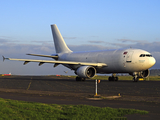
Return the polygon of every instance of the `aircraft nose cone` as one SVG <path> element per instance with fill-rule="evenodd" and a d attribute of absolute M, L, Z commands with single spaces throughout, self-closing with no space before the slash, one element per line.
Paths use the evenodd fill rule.
<path fill-rule="evenodd" d="M 149 62 L 151 66 L 152 67 L 156 62 L 155 58 L 151 57 L 153 58 L 150 58 Z"/>

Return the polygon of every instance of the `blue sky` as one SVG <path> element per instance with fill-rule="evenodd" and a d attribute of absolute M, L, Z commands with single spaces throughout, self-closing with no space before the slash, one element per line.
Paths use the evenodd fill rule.
<path fill-rule="evenodd" d="M 56 24 L 60 30 L 67 44 L 71 49 L 75 51 L 80 51 L 82 47 L 84 51 L 90 50 L 118 48 L 127 47 L 140 48 L 148 51 L 155 55 L 156 59 L 160 60 L 159 54 L 160 48 L 159 49 L 160 41 L 160 0 L 129 0 L 131 1 L 123 0 L 98 0 L 100 1 L 94 0 L 49 0 L 44 1 L 40 0 L 26 0 L 28 1 L 20 0 L 11 0 L 3 1 L 5 0 L 0 0 L 0 43 L 0 53 L 8 57 L 29 58 L 31 57 L 25 55 L 26 53 L 51 54 L 55 52 L 52 37 L 50 26 L 52 24 Z M 52 66 L 47 64 L 43 65 L 45 67 L 39 67 L 34 63 L 30 65 L 23 66 L 23 69 L 21 63 L 13 61 L 8 61 L 4 62 L 0 62 L 0 64 L 4 69 L 0 71 L 2 73 L 11 72 L 15 74 L 53 74 L 57 72 L 61 73 L 64 71 L 61 69 L 69 70 L 63 67 L 56 68 L 59 70 L 54 70 Z M 160 63 L 158 62 L 154 68 L 160 68 Z M 16 67 L 10 66 L 16 63 Z M 34 71 L 30 70 L 34 65 Z"/>

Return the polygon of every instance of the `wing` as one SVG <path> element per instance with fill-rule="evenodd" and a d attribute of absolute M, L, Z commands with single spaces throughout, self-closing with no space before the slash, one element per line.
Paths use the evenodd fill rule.
<path fill-rule="evenodd" d="M 24 65 L 30 62 L 39 62 L 39 66 L 43 64 L 44 63 L 49 63 L 64 64 L 79 65 L 87 65 L 100 67 L 107 66 L 107 64 L 105 63 L 96 63 L 82 62 L 68 61 L 56 61 L 52 60 L 54 61 L 46 60 L 42 60 L 28 59 L 22 59 L 10 58 L 5 58 L 3 55 L 3 62 L 5 59 L 9 60 L 22 61 L 24 61 Z"/>

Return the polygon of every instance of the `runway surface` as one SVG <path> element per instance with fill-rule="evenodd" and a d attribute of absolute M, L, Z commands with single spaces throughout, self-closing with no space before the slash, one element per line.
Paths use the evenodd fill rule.
<path fill-rule="evenodd" d="M 98 93 L 104 97 L 112 95 L 112 96 L 117 95 L 120 93 L 122 97 L 117 99 L 106 99 L 95 101 L 97 100 L 88 100 L 87 98 L 95 93 L 95 80 L 87 80 L 84 82 L 78 82 L 73 78 L 67 77 L 45 76 L 2 76 L 0 79 L 0 97 L 9 99 L 29 101 L 48 103 L 57 104 L 84 104 L 97 106 L 102 107 L 125 108 L 130 108 L 135 109 L 146 110 L 150 112 L 149 114 L 145 115 L 130 115 L 126 117 L 129 119 L 143 119 L 147 120 L 154 119 L 160 119 L 160 81 L 142 81 L 138 82 L 126 81 L 111 82 L 103 80 L 98 84 Z"/>

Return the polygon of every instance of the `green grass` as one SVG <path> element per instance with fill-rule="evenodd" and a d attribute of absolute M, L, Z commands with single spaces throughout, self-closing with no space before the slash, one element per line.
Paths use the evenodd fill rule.
<path fill-rule="evenodd" d="M 132 109 L 121 109 L 123 108 L 115 109 L 107 107 L 102 108 L 85 105 L 63 105 L 51 104 L 37 103 L 31 102 L 27 102 L 12 100 L 4 99 L 0 98 L 0 119 L 13 120 L 13 119 L 20 120 L 45 120 L 49 119 L 56 120 L 108 120 L 115 120 L 113 119 L 119 120 L 126 119 L 128 118 L 124 117 L 126 115 L 131 114 L 135 114 L 137 113 L 142 114 L 146 114 L 149 112 L 145 111 Z"/>

